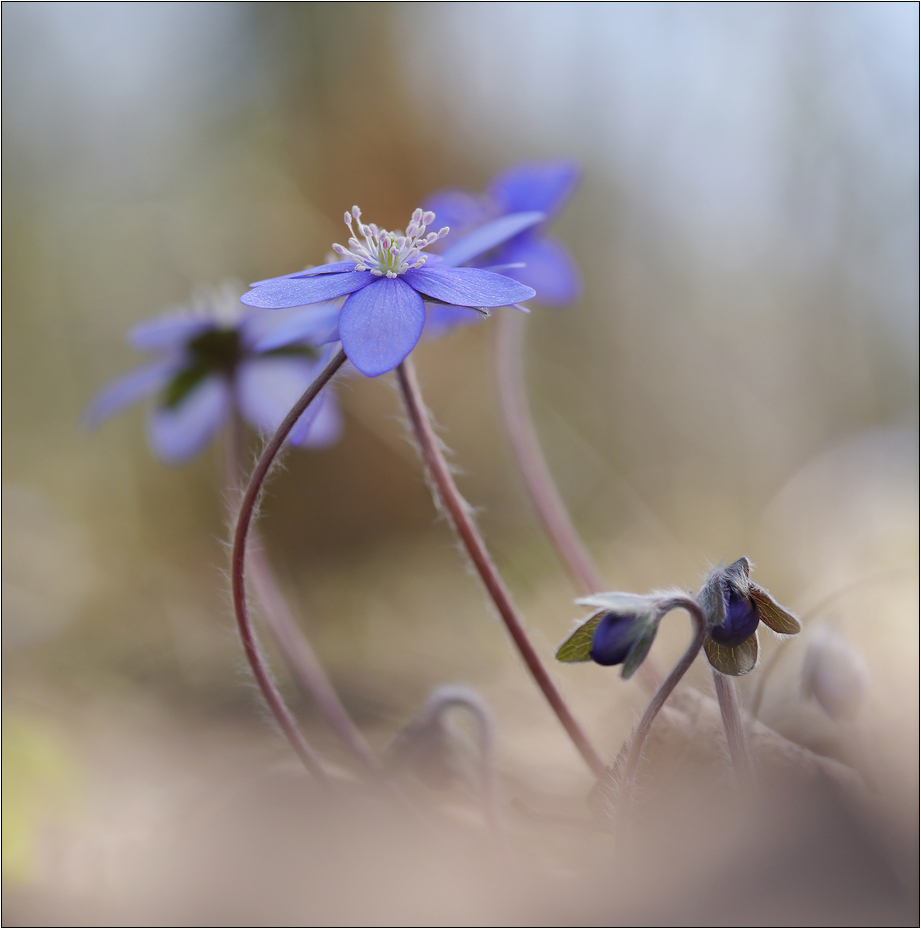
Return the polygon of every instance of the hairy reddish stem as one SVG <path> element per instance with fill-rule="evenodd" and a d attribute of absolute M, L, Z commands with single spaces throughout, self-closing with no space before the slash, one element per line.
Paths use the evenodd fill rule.
<path fill-rule="evenodd" d="M 292 614 L 277 578 L 265 553 L 256 528 L 251 525 L 247 541 L 248 573 L 260 605 L 263 618 L 271 631 L 295 677 L 312 698 L 334 731 L 364 766 L 371 770 L 379 770 L 380 762 L 347 712 L 310 643 Z M 242 491 L 241 480 L 245 450 L 242 445 L 239 418 L 233 417 L 228 437 L 228 501 L 235 511 Z"/>
<path fill-rule="evenodd" d="M 297 421 L 307 408 L 347 359 L 341 348 L 336 356 L 329 362 L 285 418 L 262 452 L 242 498 L 234 535 L 231 562 L 231 573 L 233 604 L 243 647 L 257 683 L 275 719 L 307 770 L 319 780 L 329 783 L 329 779 L 317 755 L 301 734 L 293 717 L 272 679 L 258 645 L 247 605 L 245 570 L 247 539 L 259 495 L 272 464 L 286 438 Z"/>
<path fill-rule="evenodd" d="M 411 360 L 407 358 L 397 369 L 399 379 L 407 409 L 419 444 L 423 459 L 453 526 L 529 671 L 581 755 L 595 775 L 600 777 L 606 768 L 603 761 L 572 714 L 533 647 L 508 593 L 469 514 L 469 508 L 457 489 L 426 412 Z"/>

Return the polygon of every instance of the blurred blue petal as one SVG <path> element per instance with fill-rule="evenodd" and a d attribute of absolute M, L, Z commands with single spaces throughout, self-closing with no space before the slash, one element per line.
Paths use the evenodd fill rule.
<path fill-rule="evenodd" d="M 158 351 L 182 346 L 197 335 L 215 326 L 214 320 L 200 315 L 183 314 L 158 317 L 139 324 L 129 332 L 127 340 L 132 347 L 142 351 Z"/>
<path fill-rule="evenodd" d="M 322 303 L 277 313 L 267 313 L 268 319 L 260 322 L 262 332 L 254 337 L 252 345 L 257 352 L 267 352 L 280 347 L 308 340 L 316 344 L 323 344 L 331 340 L 338 340 L 338 320 L 340 309 L 340 301 L 329 301 Z"/>
<path fill-rule="evenodd" d="M 505 272 L 510 277 L 534 288 L 541 302 L 550 305 L 557 305 L 569 303 L 577 299 L 581 292 L 581 276 L 573 259 L 566 248 L 556 240 L 536 235 L 525 235 L 503 247 L 501 255 L 502 259 L 511 263 L 523 263 L 524 267 L 511 269 Z"/>
<path fill-rule="evenodd" d="M 482 313 L 469 307 L 441 304 L 428 304 L 426 308 L 426 320 L 424 332 L 424 338 L 437 338 L 456 327 L 470 325 L 480 322 L 486 318 Z"/>
<path fill-rule="evenodd" d="M 495 178 L 484 195 L 478 196 L 461 191 L 449 190 L 438 192 L 428 199 L 428 205 L 457 220 L 451 224 L 453 233 L 461 232 L 441 252 L 445 264 L 455 266 L 468 265 L 498 271 L 534 289 L 538 300 L 549 305 L 561 305 L 575 300 L 581 292 L 581 277 L 573 259 L 560 243 L 544 238 L 543 231 L 548 222 L 561 209 L 572 194 L 580 176 L 579 166 L 569 161 L 522 163 L 503 172 Z M 516 215 L 542 216 L 537 220 L 515 229 Z M 446 322 L 446 315 L 438 323 Z"/>
<path fill-rule="evenodd" d="M 460 266 L 485 253 L 491 251 L 526 230 L 538 224 L 546 218 L 542 212 L 531 211 L 510 214 L 488 222 L 449 245 L 441 254 L 442 262 L 448 266 Z"/>
<path fill-rule="evenodd" d="M 509 213 L 538 210 L 552 216 L 563 206 L 573 193 L 581 175 L 579 167 L 571 161 L 528 163 L 515 166 L 498 175 L 488 188 L 488 192 L 504 213 Z"/>
<path fill-rule="evenodd" d="M 289 436 L 289 440 L 292 444 L 314 448 L 321 448 L 332 444 L 340 439 L 343 429 L 343 418 L 338 405 L 328 390 L 324 389 L 309 408 L 300 418 Z"/>
<path fill-rule="evenodd" d="M 202 381 L 179 403 L 172 407 L 156 406 L 151 410 L 148 419 L 148 439 L 157 456 L 168 463 L 179 464 L 198 454 L 210 441 L 230 414 L 232 403 L 231 389 L 224 376 L 213 374 Z"/>
<path fill-rule="evenodd" d="M 247 420 L 263 433 L 272 434 L 310 384 L 317 369 L 314 362 L 305 358 L 288 355 L 252 357 L 243 361 L 237 370 L 236 385 L 236 401 L 241 412 Z"/>
<path fill-rule="evenodd" d="M 109 384 L 98 393 L 85 412 L 83 418 L 86 425 L 94 429 L 103 420 L 136 402 L 147 397 L 164 388 L 181 367 L 182 361 L 177 358 L 168 358 L 132 371 Z"/>
<path fill-rule="evenodd" d="M 449 189 L 437 192 L 425 201 L 424 208 L 435 214 L 438 227 L 448 225 L 453 235 L 462 234 L 474 226 L 478 226 L 494 218 L 491 205 L 485 198 L 476 196 L 466 191 Z"/>

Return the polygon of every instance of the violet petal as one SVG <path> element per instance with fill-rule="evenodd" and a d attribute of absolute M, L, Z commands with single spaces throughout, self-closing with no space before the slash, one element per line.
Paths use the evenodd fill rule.
<path fill-rule="evenodd" d="M 273 309 L 277 309 L 314 304 L 356 292 L 377 280 L 374 275 L 367 271 L 359 272 L 347 271 L 343 273 L 322 274 L 315 277 L 292 279 L 277 279 L 254 289 L 241 298 L 241 302 L 249 306 Z"/>
<path fill-rule="evenodd" d="M 553 239 L 529 235 L 510 243 L 501 250 L 501 259 L 510 263 L 521 262 L 526 266 L 519 269 L 512 269 L 505 273 L 510 277 L 535 289 L 541 302 L 550 305 L 559 305 L 569 303 L 577 299 L 581 292 L 581 277 L 575 262 L 562 244 Z"/>
<path fill-rule="evenodd" d="M 166 462 L 176 464 L 181 463 L 193 457 L 205 447 L 219 429 L 230 413 L 232 401 L 230 388 L 225 378 L 219 375 L 211 375 L 202 381 L 174 407 L 157 406 L 152 409 L 148 418 L 148 438 L 155 453 Z"/>
<path fill-rule="evenodd" d="M 491 307 L 506 306 L 535 297 L 535 290 L 504 276 L 473 268 L 423 268 L 406 271 L 402 276 L 406 283 L 423 294 L 453 305 L 476 307 Z"/>
<path fill-rule="evenodd" d="M 136 402 L 147 397 L 165 387 L 182 365 L 182 359 L 177 357 L 159 361 L 131 371 L 110 383 L 97 394 L 83 415 L 83 421 L 90 428 L 94 428 L 107 418 Z"/>
<path fill-rule="evenodd" d="M 528 163 L 511 168 L 497 176 L 489 187 L 488 193 L 507 212 L 539 210 L 551 216 L 561 208 L 571 195 L 580 177 L 580 170 L 575 163 L 567 161 Z"/>
<path fill-rule="evenodd" d="M 378 278 L 373 284 L 354 293 L 346 300 L 339 317 L 339 333 L 343 348 L 348 358 L 359 371 L 369 377 L 374 377 L 396 368 L 415 346 L 420 338 L 425 322 L 425 307 L 421 297 L 404 279 L 405 275 L 397 278 Z"/>
<path fill-rule="evenodd" d="M 546 218 L 544 213 L 534 211 L 509 214 L 487 223 L 447 246 L 440 255 L 445 266 L 459 266 L 486 252 L 493 250 L 522 232 L 536 225 Z"/>

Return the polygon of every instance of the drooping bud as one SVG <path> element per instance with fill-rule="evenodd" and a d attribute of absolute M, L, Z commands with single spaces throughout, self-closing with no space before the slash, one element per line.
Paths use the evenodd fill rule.
<path fill-rule="evenodd" d="M 736 676 L 748 674 L 757 664 L 759 648 L 757 630 L 761 621 L 780 635 L 793 635 L 800 631 L 800 624 L 794 615 L 782 607 L 762 588 L 750 579 L 751 561 L 743 557 L 727 567 L 720 566 L 710 571 L 696 599 L 708 620 L 708 634 L 704 647 L 711 665 L 722 674 Z"/>
<path fill-rule="evenodd" d="M 592 660 L 604 666 L 623 665 L 622 678 L 629 679 L 646 657 L 654 639 L 662 616 L 670 609 L 670 599 L 656 594 L 646 596 L 616 592 L 598 594 L 578 600 L 578 604 L 596 608 L 596 612 L 578 627 L 557 650 L 556 659 L 562 662 L 579 662 Z"/>
<path fill-rule="evenodd" d="M 603 666 L 611 666 L 623 663 L 635 642 L 635 629 L 638 617 L 630 613 L 622 614 L 610 612 L 602 615 L 594 630 L 589 655 L 592 661 Z"/>

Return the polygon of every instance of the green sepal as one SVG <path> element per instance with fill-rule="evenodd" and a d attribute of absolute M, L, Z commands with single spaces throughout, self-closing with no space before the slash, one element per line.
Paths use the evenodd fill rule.
<path fill-rule="evenodd" d="M 560 645 L 555 656 L 558 661 L 570 663 L 589 661 L 592 641 L 596 627 L 607 611 L 604 611 L 596 614 L 582 624 Z"/>
<path fill-rule="evenodd" d="M 212 373 L 205 365 L 194 365 L 181 370 L 168 384 L 162 398 L 162 405 L 168 409 L 172 409 L 180 405 L 188 396 L 206 377 Z"/>
<path fill-rule="evenodd" d="M 311 360 L 315 360 L 319 358 L 321 353 L 318 348 L 307 344 L 293 344 L 283 346 L 261 353 L 262 357 L 296 356 Z"/>
<path fill-rule="evenodd" d="M 624 660 L 621 675 L 622 679 L 627 680 L 635 673 L 647 656 L 650 650 L 658 629 L 658 619 L 646 620 L 646 627 L 640 635 Z M 638 618 L 638 622 L 643 622 L 643 618 Z"/>
<path fill-rule="evenodd" d="M 728 676 L 743 676 L 751 672 L 757 664 L 759 647 L 757 632 L 737 646 L 729 647 L 718 644 L 708 637 L 705 641 L 704 647 L 709 663 L 719 672 Z"/>
<path fill-rule="evenodd" d="M 775 632 L 782 635 L 794 635 L 800 632 L 802 627 L 798 619 L 792 614 L 781 607 L 765 590 L 755 583 L 750 582 L 749 596 L 757 605 L 760 620 Z"/>

